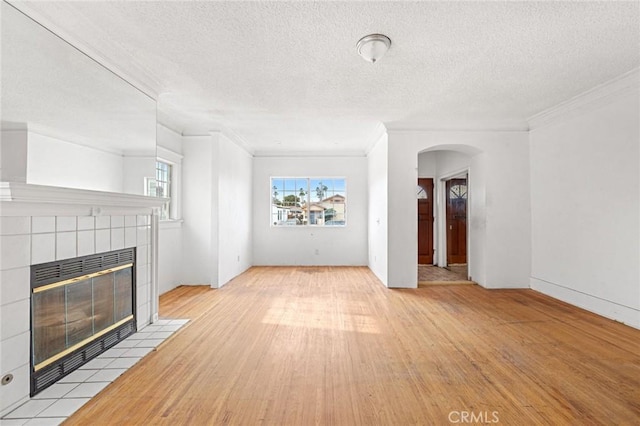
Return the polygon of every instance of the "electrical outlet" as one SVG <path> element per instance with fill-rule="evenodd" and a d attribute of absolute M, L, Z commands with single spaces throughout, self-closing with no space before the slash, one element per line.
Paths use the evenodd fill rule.
<path fill-rule="evenodd" d="M 315 255 L 319 255 L 319 249 L 315 249 Z"/>

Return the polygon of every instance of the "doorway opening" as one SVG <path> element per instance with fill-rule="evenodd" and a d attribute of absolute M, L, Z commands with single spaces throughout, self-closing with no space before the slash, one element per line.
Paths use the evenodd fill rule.
<path fill-rule="evenodd" d="M 417 209 L 418 251 L 417 262 L 419 286 L 439 284 L 475 284 L 470 277 L 468 248 L 469 244 L 468 220 L 470 190 L 469 175 L 471 156 L 459 151 L 438 150 L 419 153 L 419 161 L 417 189 Z"/>

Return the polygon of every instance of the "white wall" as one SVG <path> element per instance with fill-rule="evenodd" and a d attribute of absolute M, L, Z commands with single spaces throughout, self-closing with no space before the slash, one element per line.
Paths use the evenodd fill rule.
<path fill-rule="evenodd" d="M 146 155 L 126 155 L 122 157 L 123 168 L 122 172 L 123 188 L 123 192 L 141 195 L 145 195 L 145 178 L 155 178 L 155 173 L 156 153 L 153 152 Z"/>
<path fill-rule="evenodd" d="M 253 163 L 253 257 L 255 265 L 367 265 L 368 254 L 367 229 L 367 157 L 331 157 L 255 157 Z M 271 190 L 270 177 L 299 177 L 345 177 L 347 182 L 347 225 L 343 227 L 314 227 L 302 226 L 272 227 L 270 223 Z"/>
<path fill-rule="evenodd" d="M 473 156 L 469 171 L 470 187 L 469 214 L 470 228 L 469 266 L 472 279 L 482 285 L 489 288 L 528 287 L 530 252 L 529 169 L 528 135 L 526 131 L 418 131 L 388 130 L 389 140 L 389 262 L 389 286 L 415 288 L 417 284 L 417 213 L 415 207 L 415 188 L 418 171 L 418 154 L 428 149 L 456 150 Z"/>
<path fill-rule="evenodd" d="M 158 158 L 171 163 L 173 168 L 172 173 L 172 211 L 172 221 L 160 221 L 159 228 L 158 259 L 159 257 L 158 272 L 159 294 L 165 293 L 183 283 L 183 226 L 181 210 L 182 178 L 182 136 L 176 132 L 159 124 L 157 128 L 157 140 Z"/>
<path fill-rule="evenodd" d="M 158 253 L 158 282 L 159 294 L 162 294 L 175 288 L 183 283 L 184 276 L 183 253 L 183 235 L 181 222 L 160 221 L 159 226 Z"/>
<path fill-rule="evenodd" d="M 466 169 L 471 165 L 471 157 L 467 154 L 461 152 L 446 150 L 448 151 L 436 151 L 436 175 L 438 179 L 449 177 L 454 174 Z"/>
<path fill-rule="evenodd" d="M 183 222 L 182 284 L 217 284 L 217 253 L 213 254 L 212 233 L 212 228 L 215 227 L 217 233 L 217 223 L 212 220 L 213 209 L 218 207 L 213 204 L 212 190 L 214 172 L 212 168 L 215 154 L 211 136 L 192 136 L 183 138 Z"/>
<path fill-rule="evenodd" d="M 368 251 L 368 266 L 384 285 L 388 287 L 388 181 L 387 177 L 388 167 L 388 140 L 385 133 L 368 154 L 368 240 L 369 244 Z"/>
<path fill-rule="evenodd" d="M 233 278 L 251 267 L 253 261 L 252 256 L 252 195 L 253 191 L 252 170 L 252 158 L 249 153 L 222 134 L 219 141 L 219 155 L 220 161 L 218 167 L 219 176 L 218 181 L 219 186 L 218 193 L 219 200 L 218 207 L 218 218 L 219 222 L 218 237 L 218 261 L 219 265 L 218 280 L 220 286 L 224 285 Z"/>
<path fill-rule="evenodd" d="M 531 288 L 640 329 L 640 207 L 639 160 L 640 112 L 637 82 L 634 89 L 605 102 L 600 101 L 578 112 L 567 113 L 551 123 L 533 129 L 530 134 L 531 147 L 532 261 Z"/>
<path fill-rule="evenodd" d="M 2 130 L 0 141 L 0 181 L 25 183 L 27 174 L 27 160 L 28 134 L 26 130 Z"/>
<path fill-rule="evenodd" d="M 437 152 L 424 152 L 419 154 L 418 163 L 418 177 L 425 178 L 435 178 L 437 171 Z"/>
<path fill-rule="evenodd" d="M 123 159 L 121 155 L 95 149 L 69 142 L 64 141 L 29 131 L 28 136 L 27 167 L 27 183 L 34 184 L 115 192 L 123 192 Z"/>

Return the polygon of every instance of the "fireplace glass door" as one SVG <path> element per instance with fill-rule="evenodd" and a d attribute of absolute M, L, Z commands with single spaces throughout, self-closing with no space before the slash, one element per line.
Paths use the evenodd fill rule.
<path fill-rule="evenodd" d="M 125 265 L 122 269 L 114 268 L 84 277 L 34 289 L 32 298 L 33 310 L 33 349 L 34 365 L 36 370 L 61 354 L 65 354 L 69 351 L 89 341 L 94 337 L 132 317 L 133 296 L 132 285 L 132 265 Z"/>

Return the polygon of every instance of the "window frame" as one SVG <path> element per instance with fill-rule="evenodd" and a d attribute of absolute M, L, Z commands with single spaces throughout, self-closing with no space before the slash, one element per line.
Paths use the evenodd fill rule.
<path fill-rule="evenodd" d="M 348 184 L 346 176 L 321 175 L 270 175 L 268 183 L 269 185 L 268 202 L 269 208 L 269 222 L 270 228 L 300 228 L 305 229 L 312 228 L 316 229 L 321 228 L 346 228 L 348 225 L 348 211 L 347 207 L 348 191 Z M 332 190 L 332 195 L 324 198 L 326 199 L 336 195 L 342 195 L 345 199 L 344 220 L 344 224 L 334 224 L 330 225 L 322 224 L 312 224 L 308 223 L 311 216 L 310 209 L 307 216 L 307 223 L 292 225 L 279 225 L 274 223 L 273 219 L 274 215 L 273 210 L 273 183 L 274 179 L 288 180 L 286 179 L 306 180 L 306 196 L 304 203 L 310 206 L 312 202 L 311 197 L 312 190 L 311 186 L 311 182 L 315 180 L 331 179 L 332 180 L 342 180 L 344 183 L 344 191 L 340 194 Z M 323 219 L 324 222 L 324 214 Z"/>
<path fill-rule="evenodd" d="M 157 193 L 158 175 L 158 163 L 167 164 L 169 173 L 168 178 L 168 196 L 162 196 L 169 199 L 166 209 L 163 206 L 160 211 L 159 221 L 164 222 L 181 222 L 181 208 L 180 210 L 179 185 L 181 162 L 175 162 L 159 156 L 155 159 L 154 170 L 154 177 L 145 177 L 145 196 L 160 197 Z M 167 150 L 168 153 L 178 156 L 181 161 L 182 156 Z M 167 213 L 166 217 L 162 214 L 163 210 Z"/>

